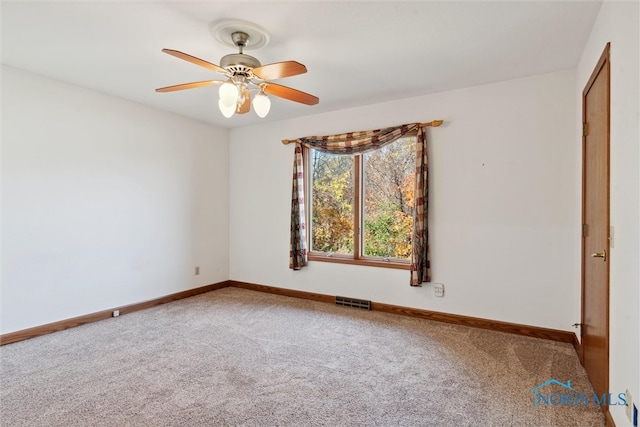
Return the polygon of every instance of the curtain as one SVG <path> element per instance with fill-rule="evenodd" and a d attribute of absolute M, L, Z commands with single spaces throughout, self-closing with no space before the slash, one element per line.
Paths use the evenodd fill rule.
<path fill-rule="evenodd" d="M 289 269 L 298 270 L 307 265 L 306 236 L 304 201 L 304 166 L 303 149 L 300 143 L 296 143 L 294 153 L 292 194 L 291 211 L 291 227 Z"/>
<path fill-rule="evenodd" d="M 388 128 L 326 136 L 313 136 L 301 138 L 291 141 L 295 143 L 293 171 L 290 250 L 289 265 L 291 269 L 298 270 L 307 265 L 306 232 L 304 205 L 305 176 L 304 171 L 304 152 L 303 147 L 311 148 L 333 154 L 360 154 L 377 149 L 389 144 L 413 131 L 417 131 L 418 135 L 416 149 L 416 175 L 415 196 L 416 204 L 414 216 L 413 247 L 411 265 L 411 286 L 421 286 L 422 282 L 430 280 L 429 254 L 427 223 L 427 193 L 428 189 L 427 170 L 427 156 L 425 132 L 418 122 Z"/>
<path fill-rule="evenodd" d="M 420 286 L 424 282 L 429 282 L 431 278 L 428 224 L 428 168 L 427 145 L 426 134 L 425 130 L 422 126 L 418 131 L 416 147 L 415 197 L 415 202 L 412 243 L 411 276 L 411 286 Z"/>

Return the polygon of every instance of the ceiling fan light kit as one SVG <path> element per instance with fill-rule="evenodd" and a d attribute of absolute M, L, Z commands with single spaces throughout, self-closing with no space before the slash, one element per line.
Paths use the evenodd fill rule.
<path fill-rule="evenodd" d="M 219 108 L 224 117 L 229 118 L 233 116 L 235 112 L 236 108 L 236 105 L 226 106 L 223 102 L 221 98 L 218 103 Z"/>
<path fill-rule="evenodd" d="M 260 118 L 264 118 L 270 112 L 271 102 L 262 89 L 261 89 L 259 93 L 255 96 L 252 102 L 253 107 L 256 113 Z"/>
<path fill-rule="evenodd" d="M 237 101 L 240 92 L 237 86 L 230 80 L 228 80 L 220 86 L 219 90 L 220 102 L 226 107 L 231 107 L 235 105 Z"/>
<path fill-rule="evenodd" d="M 306 73 L 307 69 L 304 65 L 294 61 L 287 61 L 269 64 L 263 66 L 257 58 L 246 54 L 242 51 L 250 48 L 254 49 L 267 45 L 270 36 L 260 27 L 243 21 L 225 21 L 211 28 L 217 39 L 225 44 L 234 46 L 239 49 L 239 53 L 226 55 L 221 58 L 219 66 L 179 51 L 163 48 L 163 52 L 227 76 L 227 80 L 211 80 L 181 84 L 156 89 L 157 92 L 168 92 L 220 84 L 218 105 L 221 112 L 225 117 L 229 118 L 236 114 L 243 114 L 249 111 L 252 105 L 257 115 L 261 118 L 266 117 L 270 110 L 271 102 L 267 94 L 308 105 L 315 105 L 320 101 L 317 97 L 295 89 L 270 82 L 270 80 L 288 77 Z M 257 92 L 251 102 L 251 91 Z M 255 36 L 256 42 L 252 42 Z"/>

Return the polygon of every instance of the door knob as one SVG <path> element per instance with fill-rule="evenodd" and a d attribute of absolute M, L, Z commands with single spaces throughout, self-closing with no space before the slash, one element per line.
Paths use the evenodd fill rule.
<path fill-rule="evenodd" d="M 607 254 L 605 249 L 603 252 L 599 252 L 591 254 L 592 257 L 599 257 L 603 258 L 603 261 L 606 261 L 607 258 Z"/>

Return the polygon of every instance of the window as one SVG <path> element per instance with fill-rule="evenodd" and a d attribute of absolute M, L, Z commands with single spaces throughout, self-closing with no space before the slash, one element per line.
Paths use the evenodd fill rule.
<path fill-rule="evenodd" d="M 360 155 L 337 155 L 309 149 L 308 162 L 310 205 L 307 209 L 309 216 L 309 259 L 369 265 L 379 265 L 408 269 L 412 251 L 411 236 L 413 226 L 415 155 L 416 136 L 408 136 L 400 139 L 379 149 Z"/>

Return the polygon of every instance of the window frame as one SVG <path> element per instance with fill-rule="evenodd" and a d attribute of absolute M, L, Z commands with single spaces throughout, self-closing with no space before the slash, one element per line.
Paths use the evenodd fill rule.
<path fill-rule="evenodd" d="M 304 154 L 305 193 L 310 196 L 305 198 L 305 221 L 309 226 L 306 234 L 307 256 L 308 261 L 315 261 L 365 266 L 409 270 L 411 261 L 407 259 L 367 256 L 362 254 L 364 239 L 362 219 L 364 214 L 364 204 L 361 196 L 364 184 L 363 175 L 364 162 L 362 161 L 364 154 L 354 154 L 354 192 L 353 225 L 354 249 L 352 254 L 339 254 L 315 251 L 311 251 L 311 242 L 313 230 L 312 219 L 312 208 L 313 202 L 311 168 L 311 148 L 304 146 Z M 417 138 L 417 132 L 411 132 L 403 136 L 403 138 Z"/>

